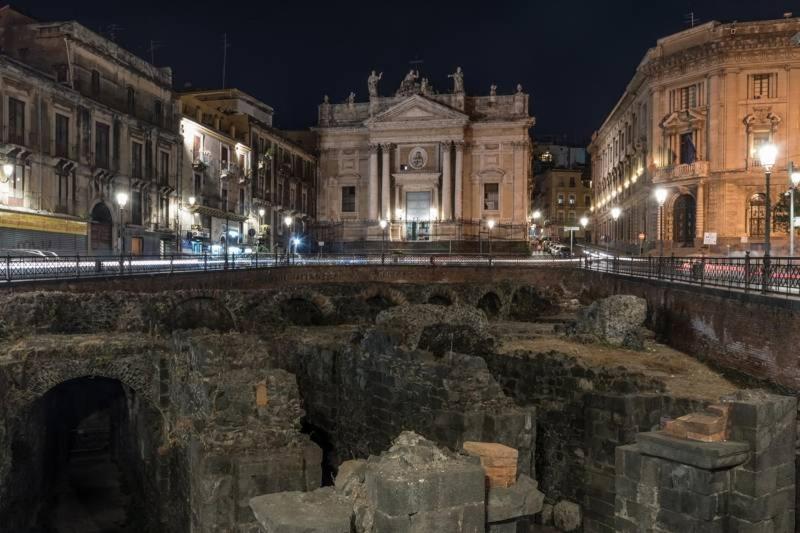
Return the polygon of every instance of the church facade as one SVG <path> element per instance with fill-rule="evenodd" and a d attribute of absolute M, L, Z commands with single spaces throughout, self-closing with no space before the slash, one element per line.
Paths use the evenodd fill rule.
<path fill-rule="evenodd" d="M 344 103 L 331 104 L 327 97 L 319 107 L 318 135 L 320 166 L 317 216 L 322 225 L 337 229 L 336 238 L 346 241 L 387 239 L 397 241 L 476 240 L 490 231 L 499 239 L 525 240 L 527 236 L 531 166 L 531 146 L 529 130 L 535 122 L 529 113 L 529 98 L 519 85 L 513 94 L 498 95 L 494 84 L 488 96 L 467 96 L 464 91 L 463 74 L 460 68 L 452 75 L 452 92 L 437 93 L 426 79 L 411 70 L 393 96 L 379 96 L 378 85 L 382 75 L 371 74 L 368 81 L 369 101 L 356 103 L 353 92 Z"/>

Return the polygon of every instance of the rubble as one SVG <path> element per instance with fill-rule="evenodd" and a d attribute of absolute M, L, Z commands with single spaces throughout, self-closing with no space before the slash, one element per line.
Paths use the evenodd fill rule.
<path fill-rule="evenodd" d="M 574 531 L 580 528 L 582 524 L 582 515 L 581 508 L 578 504 L 566 500 L 562 500 L 553 507 L 553 520 L 555 527 L 563 531 L 568 532 Z"/>
<path fill-rule="evenodd" d="M 631 295 L 615 295 L 594 302 L 579 312 L 576 320 L 566 328 L 566 335 L 587 342 L 599 342 L 615 346 L 622 346 L 634 349 L 642 349 L 644 336 L 642 329 L 647 317 L 647 302 L 642 298 Z"/>
<path fill-rule="evenodd" d="M 350 501 L 330 487 L 326 487 L 310 492 L 282 492 L 258 496 L 250 500 L 250 505 L 265 533 L 351 533 L 352 507 Z"/>
<path fill-rule="evenodd" d="M 488 322 L 484 313 L 476 308 L 469 306 L 455 305 L 445 306 L 429 304 L 414 304 L 397 306 L 381 311 L 376 318 L 377 325 L 396 334 L 400 343 L 410 348 L 416 348 L 419 344 L 425 330 L 432 326 L 444 326 L 454 337 L 467 335 L 482 337 L 490 337 L 487 330 Z M 433 332 L 429 330 L 427 336 L 431 338 Z"/>

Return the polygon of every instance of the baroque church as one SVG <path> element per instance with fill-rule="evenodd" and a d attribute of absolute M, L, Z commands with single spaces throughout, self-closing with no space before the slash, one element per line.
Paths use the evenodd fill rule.
<path fill-rule="evenodd" d="M 416 71 L 410 70 L 393 96 L 380 96 L 378 87 L 383 74 L 372 72 L 368 79 L 369 101 L 357 102 L 353 92 L 344 103 L 332 104 L 326 95 L 320 107 L 317 131 L 320 153 L 320 187 L 317 212 L 319 222 L 337 230 L 336 240 L 352 241 L 385 239 L 395 241 L 477 240 L 483 237 L 519 241 L 527 239 L 531 177 L 531 144 L 529 132 L 535 121 L 529 112 L 529 97 L 518 84 L 513 94 L 497 94 L 497 86 L 492 85 L 487 96 L 466 96 L 464 89 L 464 74 L 459 67 L 452 75 L 452 91 L 439 93 Z"/>

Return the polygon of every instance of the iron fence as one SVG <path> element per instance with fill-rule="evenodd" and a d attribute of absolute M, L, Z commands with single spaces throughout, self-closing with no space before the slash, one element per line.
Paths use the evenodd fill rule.
<path fill-rule="evenodd" d="M 381 253 L 321 254 L 292 254 L 284 255 L 261 253 L 228 255 L 214 255 L 104 256 L 18 257 L 8 256 L 0 258 L 0 282 L 89 278 L 236 270 L 262 269 L 280 267 L 296 267 L 322 265 L 335 266 L 362 265 L 447 267 L 470 266 L 489 266 L 493 267 L 578 264 L 578 259 L 563 259 L 548 255 L 521 256 L 516 255 L 460 254 L 449 255 L 401 253 Z"/>
<path fill-rule="evenodd" d="M 742 257 L 643 257 L 610 256 L 602 254 L 588 254 L 581 261 L 582 268 L 621 275 L 697 285 L 784 295 L 788 296 L 800 294 L 800 257 L 750 257 L 749 254 Z"/>

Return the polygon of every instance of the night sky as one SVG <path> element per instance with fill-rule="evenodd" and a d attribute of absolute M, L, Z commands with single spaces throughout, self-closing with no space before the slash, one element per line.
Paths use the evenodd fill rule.
<path fill-rule="evenodd" d="M 326 93 L 338 103 L 353 90 L 359 100 L 366 100 L 366 77 L 372 67 L 385 73 L 379 89 L 384 96 L 394 92 L 413 59 L 424 60 L 421 71 L 441 93 L 451 88 L 447 75 L 460 65 L 464 69 L 467 94 L 488 94 L 490 83 L 498 84 L 498 94 L 511 93 L 518 82 L 532 95 L 532 113 L 538 119 L 534 134 L 558 134 L 583 144 L 616 102 L 647 49 L 660 37 L 686 28 L 685 19 L 690 3 L 682 0 L 593 0 L 509 1 L 505 0 L 419 1 L 257 1 L 191 2 L 180 0 L 121 2 L 110 0 L 19 0 L 11 5 L 41 20 L 75 20 L 105 35 L 113 30 L 120 45 L 149 60 L 149 41 L 158 41 L 155 64 L 173 67 L 176 90 L 190 82 L 194 88 L 217 88 L 222 82 L 223 32 L 228 34 L 228 86 L 236 86 L 276 108 L 276 126 L 289 129 L 308 128 L 316 120 L 316 106 Z M 800 0 L 710 0 L 690 4 L 700 22 L 723 21 L 780 18 L 786 10 L 800 16 Z"/>

